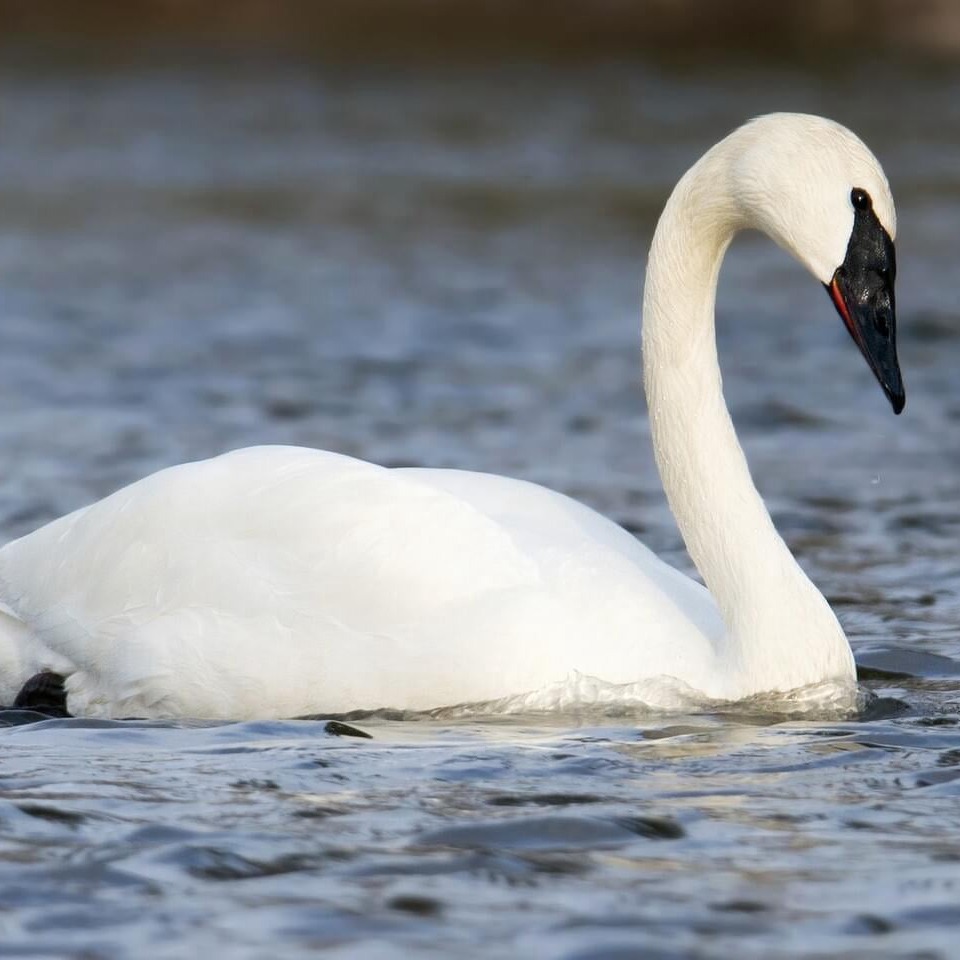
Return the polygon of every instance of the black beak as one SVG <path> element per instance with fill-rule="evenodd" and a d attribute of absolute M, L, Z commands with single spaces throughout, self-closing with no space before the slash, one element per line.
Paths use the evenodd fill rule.
<path fill-rule="evenodd" d="M 843 264 L 837 269 L 830 284 L 825 285 L 847 329 L 860 350 L 892 405 L 895 414 L 899 414 L 905 406 L 905 394 L 896 349 L 895 296 L 894 288 L 896 269 L 894 244 L 872 209 L 855 209 L 855 222 Z"/>

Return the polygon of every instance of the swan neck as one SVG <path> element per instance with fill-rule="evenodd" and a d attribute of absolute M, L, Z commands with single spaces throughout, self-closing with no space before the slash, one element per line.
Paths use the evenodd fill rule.
<path fill-rule="evenodd" d="M 714 309 L 719 268 L 732 238 L 741 228 L 753 226 L 731 189 L 724 141 L 707 154 L 680 182 L 665 207 L 652 242 L 644 294 L 643 333 L 644 378 L 654 450 L 664 489 L 689 553 L 717 603 L 726 627 L 724 661 L 744 676 L 755 676 L 759 690 L 803 686 L 803 670 L 797 657 L 784 656 L 784 645 L 818 643 L 824 648 L 814 659 L 830 658 L 826 673 L 813 671 L 811 683 L 828 675 L 848 675 L 853 664 L 845 637 L 826 601 L 805 575 L 778 534 L 754 484 L 724 399 L 716 348 Z"/>

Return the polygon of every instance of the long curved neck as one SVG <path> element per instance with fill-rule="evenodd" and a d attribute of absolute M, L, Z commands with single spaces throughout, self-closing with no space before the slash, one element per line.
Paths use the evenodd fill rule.
<path fill-rule="evenodd" d="M 643 335 L 644 376 L 654 449 L 665 492 L 689 553 L 719 606 L 727 631 L 721 658 L 738 677 L 751 678 L 756 690 L 734 690 L 733 695 L 796 687 L 834 676 L 848 678 L 853 668 L 849 646 L 829 606 L 799 566 L 777 532 L 754 485 L 724 400 L 716 349 L 714 306 L 719 267 L 733 235 L 749 225 L 729 187 L 726 140 L 709 152 L 678 184 L 659 221 L 651 247 L 644 294 Z"/>

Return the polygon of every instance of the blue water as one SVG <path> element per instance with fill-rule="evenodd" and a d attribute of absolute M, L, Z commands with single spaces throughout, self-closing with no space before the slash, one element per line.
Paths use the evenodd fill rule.
<path fill-rule="evenodd" d="M 55 720 L 0 728 L 0 955 L 46 957 L 154 957 L 447 956 L 593 958 L 951 957 L 956 951 L 960 846 L 960 654 L 959 311 L 955 237 L 960 208 L 960 72 L 856 63 L 839 68 L 614 66 L 331 70 L 258 66 L 67 73 L 6 72 L 0 79 L 0 458 L 0 530 L 11 538 L 164 465 L 262 441 L 322 446 L 384 462 L 456 466 L 518 475 L 562 489 L 617 519 L 683 570 L 691 569 L 658 486 L 639 386 L 638 305 L 643 258 L 656 215 L 676 177 L 714 140 L 748 116 L 773 109 L 813 109 L 852 125 L 882 158 L 899 204 L 899 323 L 908 410 L 896 419 L 817 284 L 767 241 L 748 236 L 734 244 L 720 285 L 719 334 L 727 395 L 756 479 L 784 536 L 838 611 L 866 673 L 861 717 L 790 720 L 755 713 L 663 717 L 632 711 L 488 718 L 352 718 L 372 739 L 332 735 L 323 722 L 180 725 Z"/>

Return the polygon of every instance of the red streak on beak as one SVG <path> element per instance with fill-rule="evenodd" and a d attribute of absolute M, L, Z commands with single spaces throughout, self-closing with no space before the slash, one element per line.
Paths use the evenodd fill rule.
<path fill-rule="evenodd" d="M 854 323 L 840 290 L 836 278 L 829 285 L 828 289 L 835 306 L 852 338 L 859 348 L 863 350 L 864 346 L 856 326 Z"/>

